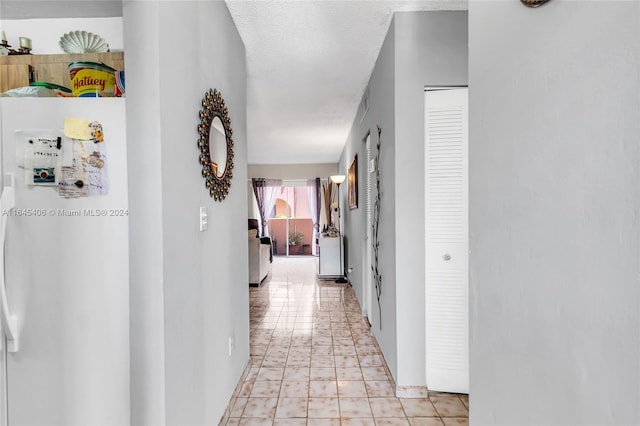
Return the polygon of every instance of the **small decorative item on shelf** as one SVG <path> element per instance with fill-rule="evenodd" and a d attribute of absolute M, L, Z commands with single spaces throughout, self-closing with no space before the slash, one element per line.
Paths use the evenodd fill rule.
<path fill-rule="evenodd" d="M 19 37 L 20 46 L 19 51 L 19 53 L 24 54 L 29 54 L 32 49 L 31 39 L 26 37 Z"/>
<path fill-rule="evenodd" d="M 1 32 L 0 41 L 0 56 L 4 56 L 8 55 L 10 50 L 9 48 L 11 47 L 8 43 L 6 38 L 6 34 L 4 30 Z"/>
<path fill-rule="evenodd" d="M 63 35 L 59 41 L 59 45 L 65 53 L 100 53 L 109 52 L 109 46 L 103 38 L 93 33 L 85 31 L 73 31 Z"/>
<path fill-rule="evenodd" d="M 324 236 L 332 238 L 339 237 L 340 235 L 340 231 L 334 226 L 329 226 Z"/>
<path fill-rule="evenodd" d="M 13 55 L 21 55 L 30 54 L 32 47 L 30 38 L 24 37 L 19 37 L 20 43 L 20 47 L 18 51 L 11 49 L 11 45 L 8 44 L 6 34 L 3 30 L 0 37 L 1 38 L 0 45 L 0 56 Z"/>

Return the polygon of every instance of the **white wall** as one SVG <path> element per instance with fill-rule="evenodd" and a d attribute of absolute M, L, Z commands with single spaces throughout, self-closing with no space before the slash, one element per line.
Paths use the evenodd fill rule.
<path fill-rule="evenodd" d="M 370 106 L 364 120 L 360 121 L 361 115 L 357 114 L 338 165 L 340 173 L 347 175 L 348 166 L 357 152 L 359 158 L 358 177 L 360 194 L 359 208 L 352 210 L 344 207 L 342 217 L 345 224 L 345 266 L 354 268 L 349 277 L 362 306 L 364 302 L 362 295 L 362 244 L 366 223 L 366 210 L 363 193 L 366 180 L 364 157 L 366 158 L 364 139 L 370 130 L 372 150 L 375 156 L 377 142 L 381 142 L 380 164 L 381 186 L 381 216 L 379 232 L 380 249 L 379 260 L 379 269 L 382 276 L 382 292 L 379 309 L 374 290 L 373 301 L 373 310 L 368 316 L 372 326 L 372 330 L 379 344 L 393 376 L 397 379 L 397 344 L 395 258 L 396 239 L 395 220 L 395 104 L 392 100 L 395 96 L 395 19 L 391 24 L 382 46 L 369 82 Z M 340 194 L 342 206 L 347 206 L 347 192 L 345 184 Z M 378 138 L 377 126 L 382 127 L 381 139 Z"/>
<path fill-rule="evenodd" d="M 640 131 L 640 2 L 591 2 L 555 1 L 531 11 L 515 1 L 469 1 L 470 84 L 471 392 L 471 424 L 486 425 L 542 424 L 551 425 L 639 424 L 640 354 L 639 332 L 640 272 L 639 206 L 640 161 L 638 138 Z"/>
<path fill-rule="evenodd" d="M 20 47 L 19 37 L 29 37 L 32 41 L 32 54 L 60 54 L 65 53 L 58 44 L 62 36 L 68 32 L 77 30 L 91 32 L 103 38 L 109 46 L 111 51 L 123 51 L 123 21 L 121 17 L 99 18 L 32 19 L 3 19 L 0 15 L 0 33 L 3 29 L 6 34 L 8 43 L 16 50 Z"/>
<path fill-rule="evenodd" d="M 362 123 L 356 118 L 339 164 L 340 169 L 345 172 L 354 155 L 358 153 L 360 198 L 358 210 L 345 211 L 346 218 L 348 266 L 353 266 L 352 282 L 359 296 L 363 294 L 362 283 L 363 239 L 366 218 L 364 191 L 366 179 L 366 154 L 364 140 L 367 132 L 371 131 L 373 154 L 378 138 L 376 125 L 380 124 L 382 129 L 381 174 L 382 183 L 381 268 L 383 278 L 382 311 L 382 330 L 379 329 L 380 320 L 376 299 L 371 315 L 373 330 L 380 343 L 399 389 L 425 385 L 425 358 L 424 189 L 424 87 L 431 85 L 467 85 L 467 13 L 463 11 L 452 12 L 410 12 L 396 13 L 369 83 L 370 108 Z M 342 200 L 346 204 L 346 192 Z"/>
<path fill-rule="evenodd" d="M 398 328 L 398 368 L 397 385 L 402 386 L 425 385 L 426 370 L 425 353 L 425 226 L 425 200 L 424 175 L 425 165 L 424 142 L 424 86 L 466 85 L 468 80 L 467 11 L 450 12 L 397 13 L 394 18 L 396 22 L 396 115 L 396 176 L 396 264 Z"/>
<path fill-rule="evenodd" d="M 131 183 L 129 187 L 130 255 L 130 321 L 131 349 L 131 424 L 142 425 L 165 425 L 165 383 L 164 294 L 163 233 L 162 184 L 155 174 L 147 172 L 161 165 L 162 151 L 157 148 L 162 135 L 160 127 L 160 70 L 158 66 L 149 67 L 148 64 L 159 64 L 160 47 L 155 37 L 148 37 L 148 34 L 157 34 L 160 30 L 157 16 L 158 2 L 128 2 L 123 3 L 123 20 L 124 38 L 128 40 L 125 55 L 127 87 L 127 117 L 128 161 L 128 175 Z"/>
<path fill-rule="evenodd" d="M 248 165 L 247 173 L 249 178 L 297 179 L 313 179 L 317 177 L 325 178 L 338 173 L 337 164 L 333 163 L 327 164 L 323 162 L 318 164 L 283 164 L 279 165 L 261 164 L 254 164 Z"/>
<path fill-rule="evenodd" d="M 138 335 L 149 333 L 153 336 L 132 353 L 141 369 L 133 371 L 134 398 L 141 398 L 143 403 L 133 408 L 134 424 L 148 424 L 163 421 L 167 424 L 217 424 L 249 359 L 248 269 L 246 238 L 246 218 L 236 212 L 246 210 L 246 76 L 244 48 L 224 2 L 126 2 L 123 11 L 126 43 L 127 85 L 141 88 L 133 95 L 127 92 L 127 102 L 135 105 L 136 113 L 127 118 L 133 130 L 130 136 L 140 144 L 131 148 L 130 157 L 152 162 L 134 172 L 138 180 L 130 196 L 143 198 L 137 201 L 133 227 L 139 225 L 141 241 L 132 236 L 132 246 L 136 248 L 135 271 L 138 296 L 132 310 L 141 309 L 148 314 L 131 327 Z M 233 130 L 235 162 L 231 191 L 223 202 L 216 202 L 208 195 L 198 160 L 197 136 L 198 113 L 203 95 L 210 88 L 219 89 L 226 100 Z M 163 374 L 164 395 L 157 393 L 153 399 L 143 393 L 153 391 L 149 374 Z M 207 206 L 210 219 L 208 232 L 198 230 L 198 208 Z M 228 339 L 231 335 L 235 341 L 235 350 L 230 358 L 228 354 Z M 164 367 L 155 352 L 163 350 L 165 354 Z M 151 72 L 138 66 L 144 63 L 153 63 Z M 154 367 L 141 367 L 147 357 Z M 143 42 L 138 35 L 143 32 L 148 34 Z M 155 270 L 163 264 L 160 276 Z M 146 160 L 145 151 L 153 151 Z"/>

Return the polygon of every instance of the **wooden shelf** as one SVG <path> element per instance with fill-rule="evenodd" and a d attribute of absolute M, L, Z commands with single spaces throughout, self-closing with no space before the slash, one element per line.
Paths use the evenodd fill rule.
<path fill-rule="evenodd" d="M 124 70 L 124 52 L 109 52 L 105 53 L 65 54 L 41 55 L 18 55 L 0 56 L 0 93 L 15 88 L 27 86 L 34 81 L 42 81 L 59 85 L 70 88 L 70 80 L 68 66 L 71 62 L 85 61 L 103 63 L 117 70 Z"/>

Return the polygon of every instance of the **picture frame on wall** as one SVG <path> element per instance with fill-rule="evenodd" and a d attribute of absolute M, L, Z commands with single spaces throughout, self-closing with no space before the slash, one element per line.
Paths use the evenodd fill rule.
<path fill-rule="evenodd" d="M 357 162 L 357 155 L 356 153 L 349 166 L 348 171 L 348 205 L 350 210 L 357 209 L 358 207 L 358 184 L 357 179 L 358 175 Z"/>

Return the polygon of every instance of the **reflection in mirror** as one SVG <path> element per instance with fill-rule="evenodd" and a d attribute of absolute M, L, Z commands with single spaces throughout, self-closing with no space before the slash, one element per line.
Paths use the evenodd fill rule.
<path fill-rule="evenodd" d="M 227 155 L 227 144 L 225 132 L 221 119 L 217 116 L 215 116 L 212 121 L 210 133 L 209 149 L 210 157 L 212 164 L 213 173 L 219 177 L 223 176 L 226 167 Z"/>

